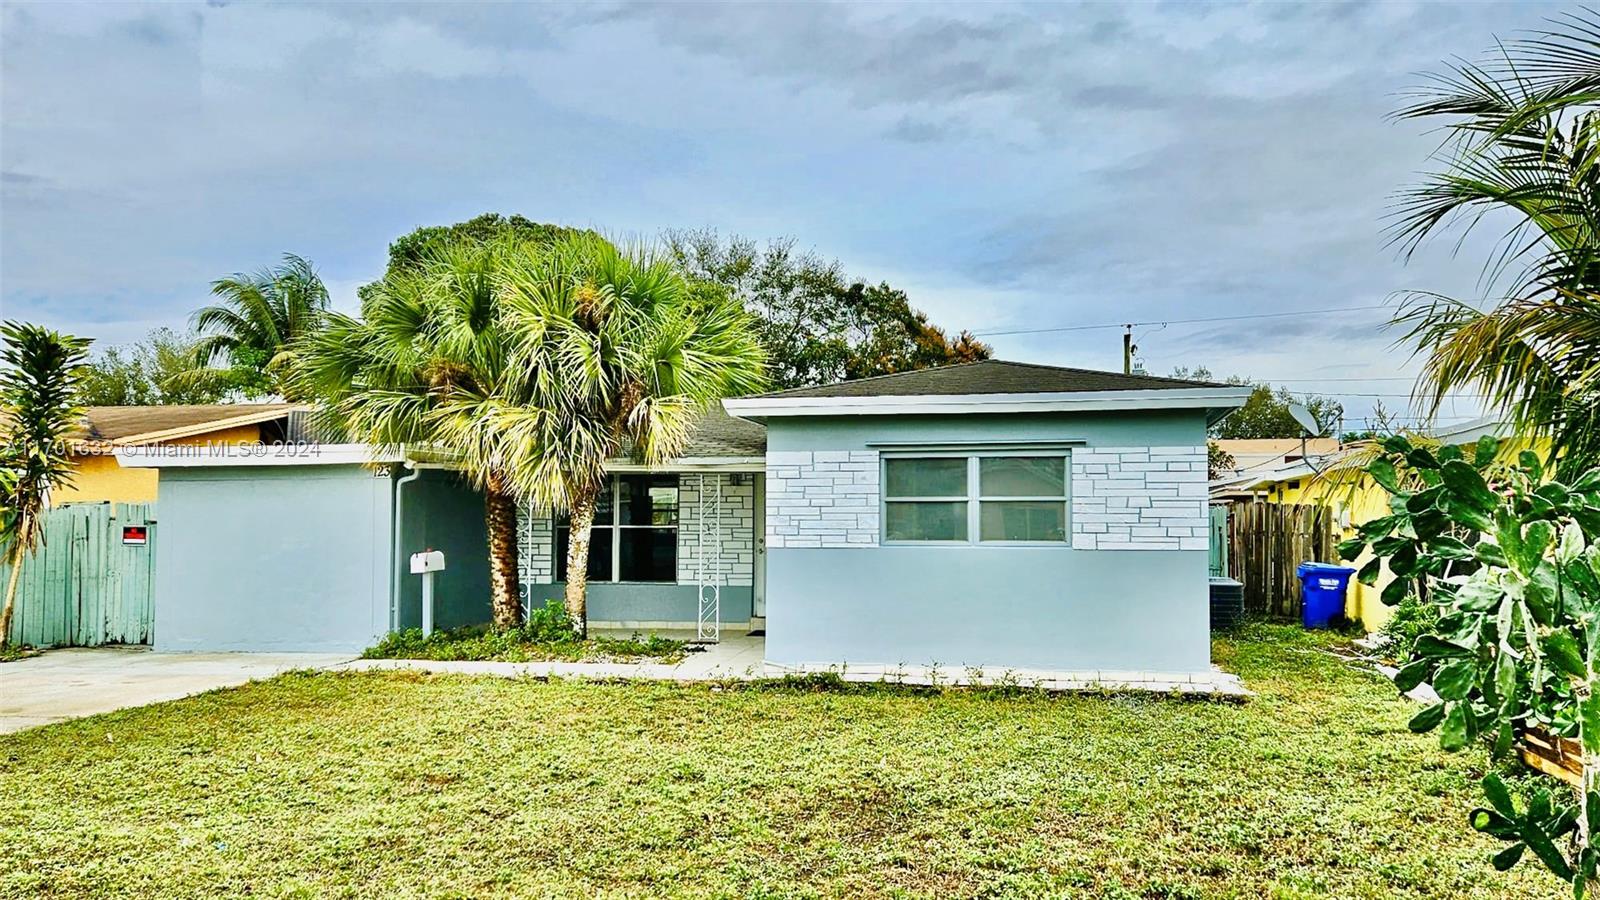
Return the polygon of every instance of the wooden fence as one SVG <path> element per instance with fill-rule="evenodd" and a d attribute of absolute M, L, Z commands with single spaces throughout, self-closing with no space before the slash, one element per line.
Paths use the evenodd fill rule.
<path fill-rule="evenodd" d="M 1248 614 L 1268 617 L 1298 619 L 1301 613 L 1301 592 L 1295 569 L 1302 562 L 1338 562 L 1331 511 L 1323 506 L 1252 502 L 1232 505 L 1228 519 L 1228 545 L 1227 560 L 1230 576 L 1243 583 L 1245 607 Z"/>
<path fill-rule="evenodd" d="M 36 646 L 91 646 L 113 643 L 148 643 L 151 637 L 155 540 L 155 504 L 83 503 L 52 508 L 44 522 L 42 546 L 23 563 L 10 635 L 11 642 Z M 9 567 L 0 563 L 0 590 L 9 578 Z"/>

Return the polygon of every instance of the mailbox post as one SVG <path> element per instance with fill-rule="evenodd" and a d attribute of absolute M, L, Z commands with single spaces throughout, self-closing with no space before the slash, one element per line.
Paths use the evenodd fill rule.
<path fill-rule="evenodd" d="M 434 573 L 445 570 L 445 561 L 443 552 L 430 549 L 410 555 L 410 573 L 423 575 L 421 607 L 422 629 L 425 637 L 432 634 L 433 626 L 433 585 Z"/>

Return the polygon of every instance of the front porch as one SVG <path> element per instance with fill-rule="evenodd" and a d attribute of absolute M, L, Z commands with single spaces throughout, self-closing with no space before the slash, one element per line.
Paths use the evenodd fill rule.
<path fill-rule="evenodd" d="M 669 634 L 707 642 L 740 636 L 764 626 L 763 474 L 758 461 L 707 461 L 653 470 L 617 465 L 597 506 L 590 546 L 587 595 L 589 625 L 593 630 Z M 564 515 L 549 516 L 523 507 L 518 514 L 519 578 L 526 608 L 531 611 L 563 595 L 566 583 L 569 530 Z"/>

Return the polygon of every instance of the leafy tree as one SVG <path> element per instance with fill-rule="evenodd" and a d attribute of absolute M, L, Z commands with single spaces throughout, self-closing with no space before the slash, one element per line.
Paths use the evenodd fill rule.
<path fill-rule="evenodd" d="M 1375 585 L 1384 567 L 1395 577 L 1381 596 L 1392 607 L 1413 596 L 1435 607 L 1438 615 L 1407 650 L 1409 660 L 1394 677 L 1402 692 L 1430 682 L 1441 701 L 1419 711 L 1409 723 L 1415 732 L 1439 731 L 1441 747 L 1455 751 L 1483 738 L 1502 756 L 1510 754 L 1519 731 L 1535 725 L 1578 740 L 1584 751 L 1582 787 L 1573 797 L 1538 787 L 1519 799 L 1497 774 L 1482 780 L 1487 806 L 1471 811 L 1470 826 L 1508 844 L 1492 861 L 1498 869 L 1509 869 L 1529 853 L 1581 896 L 1596 889 L 1600 851 L 1593 841 L 1600 824 L 1600 693 L 1593 690 L 1600 673 L 1600 468 L 1565 483 L 1549 480 L 1537 454 L 1525 450 L 1514 464 L 1503 461 L 1494 438 L 1483 438 L 1471 449 L 1455 446 L 1432 449 L 1392 435 L 1365 471 L 1390 494 L 1392 514 L 1363 524 L 1357 536 L 1340 544 L 1341 557 L 1354 561 L 1370 546 L 1375 557 L 1357 572 L 1361 582 Z"/>
<path fill-rule="evenodd" d="M 309 261 L 288 253 L 282 264 L 253 274 L 237 274 L 213 282 L 212 293 L 221 302 L 198 310 L 192 319 L 200 337 L 195 348 L 196 359 L 205 366 L 221 366 L 227 373 L 215 376 L 225 378 L 246 396 L 279 395 L 291 400 L 305 399 L 296 393 L 291 373 L 295 342 L 320 328 L 328 310 L 328 292 Z"/>
<path fill-rule="evenodd" d="M 1344 414 L 1342 403 L 1330 397 L 1313 394 L 1297 396 L 1282 387 L 1275 389 L 1269 385 L 1238 376 L 1229 376 L 1224 383 L 1231 385 L 1252 385 L 1254 389 L 1244 405 L 1211 428 L 1211 437 L 1218 439 L 1249 439 L 1300 438 L 1305 431 L 1289 412 L 1289 404 L 1296 403 L 1304 405 L 1319 426 L 1313 437 L 1332 436 Z M 1205 381 L 1215 380 L 1209 368 L 1201 366 L 1193 369 L 1181 367 L 1174 370 L 1173 377 Z"/>
<path fill-rule="evenodd" d="M 6 322 L 0 329 L 4 344 L 0 352 L 0 420 L 5 430 L 5 443 L 0 449 L 0 468 L 7 473 L 0 480 L 0 521 L 3 525 L 5 559 L 11 567 L 0 615 L 0 646 L 7 645 L 20 573 L 26 558 L 35 551 L 42 535 L 42 517 L 51 487 L 70 485 L 73 471 L 67 439 L 79 428 L 85 411 L 76 399 L 89 341 L 25 323 Z"/>
<path fill-rule="evenodd" d="M 318 398 L 320 419 L 349 438 L 383 448 L 401 447 L 443 453 L 457 462 L 468 479 L 484 493 L 494 626 L 504 629 L 520 624 L 522 613 L 517 573 L 516 498 L 507 460 L 482 425 L 481 416 L 494 405 L 517 401 L 516 389 L 526 375 L 510 370 L 516 355 L 499 296 L 501 270 L 510 256 L 542 252 L 525 244 L 471 243 L 430 245 L 415 264 L 393 271 L 366 293 L 360 319 L 336 312 L 328 313 L 325 325 L 300 337 L 292 385 L 298 396 Z"/>
<path fill-rule="evenodd" d="M 1225 476 L 1232 474 L 1237 464 L 1236 459 L 1219 445 L 1216 440 L 1209 440 L 1207 446 L 1207 466 L 1208 480 L 1216 480 Z"/>
<path fill-rule="evenodd" d="M 422 226 L 390 243 L 385 277 L 424 268 L 439 251 L 464 244 L 491 245 L 521 244 L 547 250 L 563 239 L 580 234 L 595 234 L 586 230 L 532 221 L 520 215 L 505 216 L 497 213 L 486 213 L 465 221 L 445 226 Z M 364 302 L 369 292 L 377 288 L 378 282 L 359 287 L 358 294 Z"/>
<path fill-rule="evenodd" d="M 81 383 L 81 403 L 98 406 L 128 406 L 218 403 L 231 395 L 244 393 L 242 386 L 236 383 L 235 372 L 202 366 L 196 362 L 198 338 L 182 336 L 166 328 L 152 330 L 144 341 L 129 345 L 109 347 L 96 356 L 85 370 Z"/>
<path fill-rule="evenodd" d="M 1520 433 L 1551 438 L 1551 459 L 1563 458 L 1576 471 L 1600 461 L 1600 314 L 1600 54 L 1600 13 L 1584 11 L 1561 15 L 1551 28 L 1499 44 L 1483 63 L 1456 62 L 1435 76 L 1397 116 L 1445 122 L 1446 140 L 1434 157 L 1440 169 L 1402 196 L 1391 235 L 1409 257 L 1426 238 L 1457 225 L 1463 235 L 1489 216 L 1497 230 L 1510 223 L 1485 269 L 1489 285 L 1508 285 L 1503 300 L 1485 312 L 1466 302 L 1430 293 L 1412 293 L 1395 319 L 1426 361 L 1418 393 L 1437 411 L 1451 390 L 1478 389 L 1508 416 Z"/>
<path fill-rule="evenodd" d="M 570 525 L 565 602 L 576 631 L 586 634 L 586 578 L 591 530 L 608 460 L 626 456 L 657 465 L 679 454 L 703 411 L 724 397 L 754 392 L 765 386 L 765 356 L 751 317 L 734 301 L 713 302 L 694 291 L 670 258 L 639 247 L 624 252 L 596 237 L 580 236 L 560 242 L 550 254 L 521 254 L 509 260 L 504 278 L 506 327 L 513 336 L 512 371 L 520 376 L 509 392 L 482 400 L 462 392 L 447 398 L 446 442 L 485 441 L 505 460 L 511 482 L 540 509 L 569 511 Z"/>
<path fill-rule="evenodd" d="M 793 239 L 770 242 L 764 249 L 749 239 L 734 237 L 724 240 L 712 230 L 667 232 L 668 253 L 688 272 L 697 296 L 731 296 L 756 317 L 760 338 L 769 355 L 773 387 L 782 388 L 817 384 L 989 358 L 993 350 L 965 330 L 952 338 L 911 305 L 908 295 L 884 283 L 872 284 L 848 279 L 838 262 L 796 248 Z"/>

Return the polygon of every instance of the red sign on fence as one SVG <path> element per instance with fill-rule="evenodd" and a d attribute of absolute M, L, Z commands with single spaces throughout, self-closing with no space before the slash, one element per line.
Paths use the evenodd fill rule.
<path fill-rule="evenodd" d="M 122 526 L 122 543 L 126 545 L 146 545 L 148 537 L 147 526 L 130 526 Z"/>

